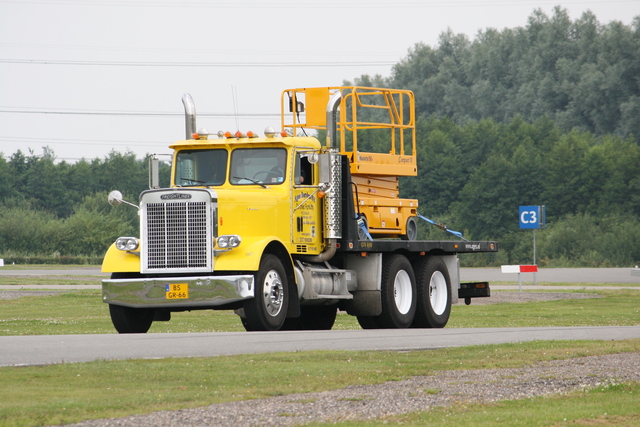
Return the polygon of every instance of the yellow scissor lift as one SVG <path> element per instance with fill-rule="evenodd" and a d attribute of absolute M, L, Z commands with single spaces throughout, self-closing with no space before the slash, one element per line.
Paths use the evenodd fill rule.
<path fill-rule="evenodd" d="M 336 132 L 340 143 L 339 152 L 349 158 L 356 206 L 370 235 L 374 237 L 400 237 L 407 240 L 414 240 L 417 236 L 416 220 L 418 201 L 414 199 L 403 199 L 399 197 L 399 176 L 417 176 L 417 161 L 414 96 L 411 91 L 391 89 L 352 86 L 291 89 L 282 92 L 282 129 L 288 129 L 297 137 L 307 129 L 327 130 L 327 110 L 330 98 L 338 91 L 342 94 Z"/>

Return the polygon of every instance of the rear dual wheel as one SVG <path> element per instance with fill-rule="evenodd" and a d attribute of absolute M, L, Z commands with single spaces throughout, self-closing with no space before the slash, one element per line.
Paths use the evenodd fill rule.
<path fill-rule="evenodd" d="M 417 296 L 416 281 L 411 264 L 405 256 L 397 254 L 383 256 L 381 292 L 382 313 L 378 316 L 358 316 L 359 323 L 365 329 L 390 328 L 407 328 L 412 324 L 416 310 L 416 302 Z"/>
<path fill-rule="evenodd" d="M 417 308 L 415 317 L 412 326 L 419 328 L 443 328 L 447 323 L 450 316 L 451 308 L 451 282 L 447 267 L 441 258 L 429 257 L 431 258 L 421 258 L 414 264 L 417 284 L 418 284 L 417 301 Z"/>

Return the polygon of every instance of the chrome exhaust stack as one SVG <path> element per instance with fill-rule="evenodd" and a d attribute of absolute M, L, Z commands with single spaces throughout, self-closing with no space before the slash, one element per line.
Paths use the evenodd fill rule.
<path fill-rule="evenodd" d="M 326 134 L 327 142 L 326 147 L 332 149 L 338 150 L 337 133 L 337 114 L 338 108 L 342 99 L 342 93 L 339 91 L 333 94 L 327 105 L 326 112 Z"/>
<path fill-rule="evenodd" d="M 185 120 L 186 138 L 184 138 L 188 140 L 194 138 L 194 133 L 196 133 L 196 115 L 195 104 L 191 95 L 187 93 L 183 95 L 182 100 L 183 105 L 185 110 Z"/>

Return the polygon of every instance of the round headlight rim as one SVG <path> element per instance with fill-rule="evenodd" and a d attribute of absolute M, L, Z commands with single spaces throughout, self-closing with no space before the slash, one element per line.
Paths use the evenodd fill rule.
<path fill-rule="evenodd" d="M 240 236 L 236 235 L 230 235 L 228 241 L 229 247 L 233 247 L 234 248 L 240 245 L 241 241 L 242 241 Z"/>
<path fill-rule="evenodd" d="M 117 249 L 123 251 L 129 252 L 137 250 L 139 247 L 139 240 L 135 237 L 119 237 L 115 243 Z"/>
<path fill-rule="evenodd" d="M 218 247 L 223 248 L 225 249 L 229 247 L 228 243 L 228 237 L 230 236 L 225 235 L 217 237 L 217 241 Z"/>
<path fill-rule="evenodd" d="M 239 235 L 222 235 L 216 238 L 217 246 L 222 249 L 231 249 L 239 246 L 242 240 Z"/>

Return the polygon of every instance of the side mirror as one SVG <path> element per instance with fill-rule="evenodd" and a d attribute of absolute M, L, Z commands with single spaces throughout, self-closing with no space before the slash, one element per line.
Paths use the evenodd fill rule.
<path fill-rule="evenodd" d="M 110 205 L 114 206 L 118 206 L 122 204 L 123 202 L 123 196 L 121 192 L 117 190 L 113 190 L 115 191 L 110 192 L 108 196 L 108 201 Z"/>
<path fill-rule="evenodd" d="M 138 206 L 123 199 L 123 196 L 121 192 L 117 190 L 114 190 L 108 194 L 108 201 L 110 205 L 114 206 L 118 206 L 122 204 L 123 203 L 134 207 L 138 209 L 140 208 Z"/>

